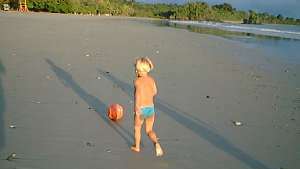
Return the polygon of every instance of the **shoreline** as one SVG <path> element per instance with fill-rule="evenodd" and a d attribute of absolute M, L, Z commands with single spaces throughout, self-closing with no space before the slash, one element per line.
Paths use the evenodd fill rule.
<path fill-rule="evenodd" d="M 229 20 L 225 20 L 222 22 L 226 23 L 237 24 L 243 24 L 243 21 L 239 21 Z"/>

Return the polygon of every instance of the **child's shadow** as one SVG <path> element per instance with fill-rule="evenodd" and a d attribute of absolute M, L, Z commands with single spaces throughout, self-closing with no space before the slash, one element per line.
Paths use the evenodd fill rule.
<path fill-rule="evenodd" d="M 252 157 L 248 154 L 237 147 L 211 127 L 209 127 L 207 123 L 179 109 L 174 106 L 167 103 L 160 98 L 156 98 L 155 106 L 160 112 L 164 113 L 180 124 L 188 129 L 194 133 L 199 137 L 208 141 L 214 146 L 232 156 L 238 160 L 242 162 L 248 166 L 254 169 L 270 169 L 270 168 L 258 160 Z M 98 72 L 103 76 L 119 87 L 122 91 L 132 98 L 134 89 L 129 84 L 122 81 L 110 73 L 104 70 L 98 68 Z"/>
<path fill-rule="evenodd" d="M 71 88 L 77 95 L 89 105 L 89 107 L 94 108 L 96 112 L 100 115 L 104 122 L 117 132 L 124 140 L 127 144 L 129 146 L 131 146 L 131 142 L 132 143 L 128 137 L 133 138 L 132 134 L 123 127 L 117 122 L 113 122 L 107 118 L 106 113 L 105 113 L 107 109 L 107 105 L 101 101 L 96 97 L 88 93 L 75 82 L 70 74 L 54 64 L 51 60 L 47 59 L 45 59 L 46 61 L 50 66 L 53 71 L 56 75 L 59 80 L 63 83 L 65 87 Z"/>

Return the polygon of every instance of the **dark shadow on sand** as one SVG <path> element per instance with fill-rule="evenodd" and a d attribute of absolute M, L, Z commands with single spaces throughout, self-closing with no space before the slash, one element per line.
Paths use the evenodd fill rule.
<path fill-rule="evenodd" d="M 5 103 L 4 92 L 2 84 L 2 80 L 1 78 L 2 74 L 5 74 L 5 69 L 0 59 L 0 151 L 2 150 L 5 144 L 4 126 L 4 119 L 3 119 L 5 108 Z"/>
<path fill-rule="evenodd" d="M 207 125 L 208 124 L 198 119 L 193 117 L 187 113 L 165 102 L 159 98 L 156 98 L 155 105 L 156 109 L 160 110 L 160 112 L 164 113 L 173 119 L 177 122 L 191 131 L 201 138 L 206 140 L 214 146 L 232 156 L 243 163 L 250 167 L 254 169 L 272 169 L 267 166 L 261 162 L 240 149 L 234 145 L 215 130 Z M 110 73 L 104 70 L 97 68 L 98 72 L 103 76 L 119 87 L 121 90 L 131 98 L 133 98 L 133 94 L 134 90 L 132 86 L 120 80 L 116 77 Z"/>
<path fill-rule="evenodd" d="M 74 81 L 71 74 L 70 74 L 61 68 L 55 65 L 51 60 L 47 59 L 46 60 L 46 61 L 50 66 L 52 70 L 56 75 L 59 80 L 63 83 L 65 87 L 71 88 L 77 95 L 89 105 L 89 107 L 94 108 L 95 110 L 107 125 L 108 125 L 116 132 L 122 137 L 128 146 L 131 146 L 132 142 L 129 138 L 133 138 L 132 134 L 124 128 L 121 124 L 117 122 L 113 122 L 107 118 L 106 114 L 107 106 L 107 105 L 96 97 L 90 94 L 81 87 L 80 88 L 79 84 Z"/>

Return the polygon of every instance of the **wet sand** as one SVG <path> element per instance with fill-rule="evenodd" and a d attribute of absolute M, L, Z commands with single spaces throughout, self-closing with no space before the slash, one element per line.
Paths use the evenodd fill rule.
<path fill-rule="evenodd" d="M 295 169 L 300 167 L 300 113 L 300 65 L 282 62 L 251 46 L 218 37 L 190 32 L 185 30 L 157 26 L 140 20 L 120 17 L 100 17 L 37 13 L 20 14 L 13 12 L 0 12 L 1 33 L 0 46 L 0 156 L 0 168 L 7 169 L 18 168 L 23 169 L 128 168 L 133 169 L 172 168 L 245 169 Z M 133 101 L 134 59 L 140 56 L 149 56 L 156 65 L 152 74 L 157 81 L 159 93 L 155 103 L 157 114 L 155 128 L 165 152 L 165 156 L 159 159 L 154 156 L 153 146 L 143 131 L 143 145 L 141 153 L 132 153 L 129 148 L 133 141 Z M 124 118 L 116 123 L 107 119 L 106 112 L 107 106 L 112 103 L 120 103 L 125 109 Z M 4 159 L 14 151 L 17 157 L 9 161 Z M 242 126 L 234 126 L 233 121 L 241 122 Z"/>

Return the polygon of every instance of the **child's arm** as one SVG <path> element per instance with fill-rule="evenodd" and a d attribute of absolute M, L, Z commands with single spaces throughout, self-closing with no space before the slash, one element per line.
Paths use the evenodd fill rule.
<path fill-rule="evenodd" d="M 153 84 L 154 96 L 157 94 L 157 89 L 155 80 L 153 80 Z"/>
<path fill-rule="evenodd" d="M 140 86 L 137 80 L 135 80 L 134 83 L 135 88 L 134 95 L 134 103 L 135 107 L 134 108 L 134 112 L 138 115 L 140 115 L 140 106 L 141 108 L 140 101 L 141 91 Z"/>

